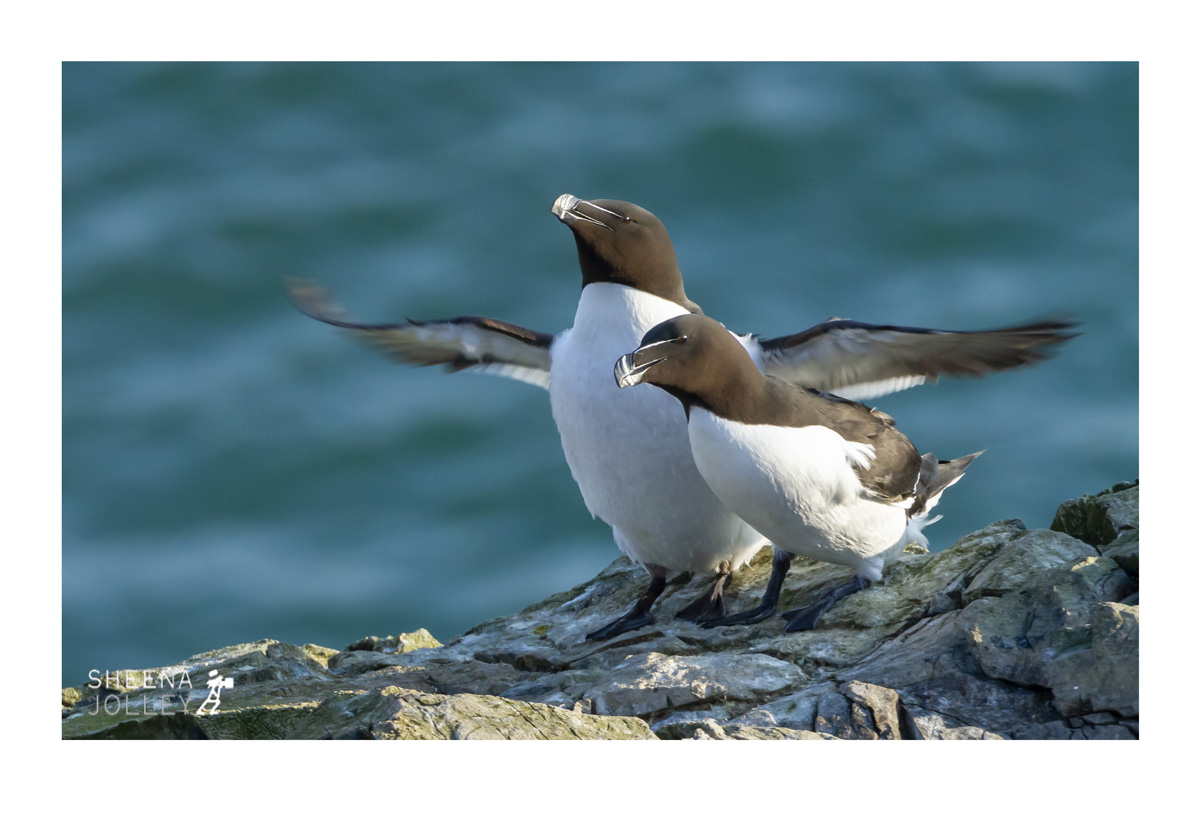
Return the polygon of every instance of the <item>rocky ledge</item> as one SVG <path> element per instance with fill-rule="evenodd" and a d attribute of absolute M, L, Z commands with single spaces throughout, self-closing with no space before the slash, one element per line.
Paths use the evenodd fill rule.
<path fill-rule="evenodd" d="M 1138 483 L 1133 482 L 1062 504 L 1049 530 L 1029 530 L 1018 519 L 996 522 L 934 555 L 911 547 L 878 584 L 836 604 L 813 632 L 782 634 L 780 620 L 708 630 L 667 617 L 700 594 L 709 580 L 680 578 L 669 585 L 656 610 L 658 623 L 603 643 L 587 643 L 583 635 L 619 615 L 643 589 L 646 577 L 623 558 L 586 583 L 441 644 L 424 630 L 383 639 L 368 637 L 340 651 L 264 640 L 205 653 L 170 667 L 116 673 L 63 692 L 63 738 L 901 739 L 1133 739 L 1138 737 Z M 798 559 L 790 572 L 779 609 L 795 608 L 850 577 L 847 569 Z M 765 548 L 730 588 L 730 607 L 750 607 L 769 575 L 770 553 Z M 214 714 L 204 703 L 212 671 L 233 679 Z"/>

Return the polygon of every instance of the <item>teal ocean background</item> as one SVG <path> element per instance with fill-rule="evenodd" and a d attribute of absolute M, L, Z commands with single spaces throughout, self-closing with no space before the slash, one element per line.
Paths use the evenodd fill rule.
<path fill-rule="evenodd" d="M 484 314 L 552 333 L 571 325 L 580 285 L 573 240 L 548 211 L 560 193 L 631 200 L 654 212 L 672 233 L 690 297 L 732 329 L 772 336 L 795 332 L 833 315 L 878 322 L 973 330 L 1069 313 L 1084 331 L 1046 364 L 977 380 L 951 380 L 875 400 L 921 448 L 947 458 L 988 450 L 938 507 L 945 518 L 927 531 L 935 550 L 1002 517 L 1045 528 L 1060 501 L 1138 477 L 1138 69 L 1136 64 L 66 64 L 63 68 L 63 684 L 84 683 L 90 670 L 159 666 L 214 647 L 266 637 L 340 648 L 360 637 L 427 628 L 442 640 L 588 579 L 619 555 L 605 526 L 589 517 L 563 459 L 544 390 L 498 378 L 401 367 L 296 312 L 284 296 L 283 277 L 316 278 L 364 322 Z"/>

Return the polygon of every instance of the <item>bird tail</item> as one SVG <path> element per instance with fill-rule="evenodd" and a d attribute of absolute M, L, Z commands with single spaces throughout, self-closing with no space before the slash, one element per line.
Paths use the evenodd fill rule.
<path fill-rule="evenodd" d="M 875 558 L 879 560 L 878 565 L 862 575 L 877 581 L 884 563 L 890 560 L 906 546 L 914 543 L 928 550 L 929 544 L 928 539 L 923 533 L 924 528 L 940 520 L 941 515 L 931 516 L 930 511 L 938 502 L 943 491 L 961 479 L 967 467 L 984 451 L 980 451 L 951 461 L 940 461 L 931 453 L 923 455 L 916 488 L 916 494 L 909 509 L 908 519 L 903 537 L 889 550 Z"/>
<path fill-rule="evenodd" d="M 922 456 L 922 462 L 916 488 L 916 496 L 909 510 L 911 519 L 923 518 L 925 525 L 930 524 L 937 519 L 928 519 L 928 513 L 938 502 L 942 493 L 948 488 L 960 480 L 968 467 L 984 450 L 949 461 L 938 461 L 931 452 Z"/>

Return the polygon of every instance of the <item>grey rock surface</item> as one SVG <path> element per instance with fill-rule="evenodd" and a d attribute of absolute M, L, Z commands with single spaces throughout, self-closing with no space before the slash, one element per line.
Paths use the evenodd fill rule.
<path fill-rule="evenodd" d="M 1138 488 L 1136 482 L 1062 504 L 1050 530 L 1030 530 L 1017 520 L 1001 521 L 968 535 L 936 555 L 912 546 L 887 570 L 884 581 L 837 603 L 812 632 L 783 634 L 779 618 L 747 626 L 706 629 L 670 616 L 705 590 L 709 579 L 672 579 L 649 626 L 604 642 L 587 642 L 584 636 L 622 613 L 645 586 L 645 575 L 622 558 L 588 582 L 441 644 L 426 631 L 357 640 L 342 651 L 262 640 L 206 653 L 168 667 L 122 672 L 63 691 L 63 738 L 691 739 L 696 740 L 836 739 L 1135 739 L 1138 735 Z M 785 584 L 779 610 L 796 608 L 850 577 L 849 569 L 797 559 Z M 765 548 L 728 588 L 731 611 L 753 605 L 770 574 L 770 551 Z M 213 671 L 233 680 L 215 711 L 204 707 Z"/>

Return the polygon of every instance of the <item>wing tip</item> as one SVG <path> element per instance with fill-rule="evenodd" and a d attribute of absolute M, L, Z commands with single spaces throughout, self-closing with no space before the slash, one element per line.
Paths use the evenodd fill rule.
<path fill-rule="evenodd" d="M 345 313 L 341 307 L 334 303 L 328 291 L 316 280 L 297 277 L 284 277 L 283 281 L 289 300 L 298 311 L 314 319 L 331 324 L 342 324 Z"/>

